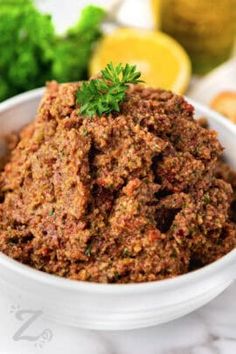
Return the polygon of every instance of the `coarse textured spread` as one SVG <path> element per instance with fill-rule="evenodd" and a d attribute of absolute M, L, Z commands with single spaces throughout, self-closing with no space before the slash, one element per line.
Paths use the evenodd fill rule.
<path fill-rule="evenodd" d="M 223 150 L 214 131 L 208 130 L 193 119 L 193 107 L 181 97 L 165 91 L 138 86 L 129 88 L 126 99 L 121 108 L 121 112 L 108 116 L 90 118 L 79 116 L 74 96 L 80 84 L 59 84 L 51 81 L 41 104 L 35 121 L 21 131 L 18 145 L 12 149 L 9 160 L 0 176 L 0 250 L 14 259 L 43 271 L 73 279 L 100 282 L 113 282 L 121 283 L 151 281 L 176 276 L 205 265 L 219 258 L 236 246 L 236 229 L 230 209 L 233 198 L 232 188 L 228 181 L 236 188 L 236 175 L 224 164 L 218 162 Z"/>

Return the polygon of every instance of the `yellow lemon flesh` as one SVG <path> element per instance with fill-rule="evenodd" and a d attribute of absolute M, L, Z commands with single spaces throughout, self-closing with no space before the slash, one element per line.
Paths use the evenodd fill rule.
<path fill-rule="evenodd" d="M 138 70 L 142 72 L 142 78 L 147 86 L 156 87 L 171 90 L 177 93 L 181 94 L 185 92 L 189 84 L 191 73 L 191 66 L 189 57 L 181 46 L 172 38 L 160 32 L 153 32 L 144 30 L 130 29 L 118 29 L 103 38 L 96 48 L 90 64 L 90 72 L 91 76 L 98 74 L 110 61 L 114 64 L 122 63 L 124 64 L 128 63 L 137 65 Z"/>

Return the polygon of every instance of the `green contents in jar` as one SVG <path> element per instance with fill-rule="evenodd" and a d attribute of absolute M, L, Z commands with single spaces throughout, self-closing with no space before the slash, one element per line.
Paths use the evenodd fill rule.
<path fill-rule="evenodd" d="M 203 74 L 209 71 L 229 58 L 232 52 L 235 38 L 236 1 L 236 0 L 161 0 L 161 29 L 176 39 L 184 46 L 191 58 L 194 72 L 198 74 Z"/>

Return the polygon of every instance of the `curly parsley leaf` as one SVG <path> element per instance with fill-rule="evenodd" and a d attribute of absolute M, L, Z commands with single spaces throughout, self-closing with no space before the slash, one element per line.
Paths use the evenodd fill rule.
<path fill-rule="evenodd" d="M 97 79 L 93 79 L 88 82 L 84 82 L 77 93 L 77 102 L 80 106 L 80 114 L 91 117 L 96 115 L 101 116 L 104 114 L 108 114 L 114 111 L 119 112 L 120 110 L 120 103 L 124 101 L 129 84 L 137 84 L 143 82 L 140 78 L 141 74 L 136 68 L 136 66 L 127 64 L 124 67 L 121 63 L 115 66 L 110 62 L 101 72 L 101 77 Z"/>

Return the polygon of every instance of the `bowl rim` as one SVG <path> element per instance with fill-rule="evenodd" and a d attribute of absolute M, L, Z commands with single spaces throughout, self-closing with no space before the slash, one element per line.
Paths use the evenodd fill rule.
<path fill-rule="evenodd" d="M 221 271 L 227 266 L 236 267 L 236 248 L 230 252 L 214 262 L 199 269 L 171 278 L 160 280 L 139 283 L 117 284 L 96 283 L 92 282 L 75 280 L 66 278 L 40 271 L 17 261 L 0 252 L 0 266 L 2 266 L 18 275 L 40 283 L 62 289 L 87 292 L 88 293 L 107 294 L 118 295 L 131 294 L 135 292 L 144 293 L 148 291 L 164 290 L 178 287 L 178 286 L 207 277 Z M 44 86 L 18 95 L 8 99 L 1 103 L 0 104 L 0 114 L 7 110 L 12 108 L 18 104 L 22 104 L 33 99 L 40 99 L 45 89 Z M 185 99 L 204 115 L 211 117 L 220 124 L 224 125 L 226 129 L 231 130 L 236 138 L 236 126 L 220 114 L 205 106 L 186 96 Z M 228 280 L 234 281 L 233 274 Z"/>
<path fill-rule="evenodd" d="M 41 284 L 55 287 L 58 289 L 78 291 L 78 292 L 82 291 L 88 293 L 105 294 L 120 295 L 131 294 L 135 292 L 144 293 L 152 291 L 165 290 L 175 288 L 175 289 L 188 283 L 196 282 L 205 278 L 209 278 L 211 275 L 218 274 L 226 268 L 224 267 L 230 266 L 234 269 L 236 265 L 236 248 L 224 256 L 214 262 L 199 269 L 171 278 L 149 282 L 121 284 L 99 283 L 75 280 L 62 277 L 44 272 L 23 264 L 15 260 L 0 252 L 0 267 L 2 266 L 21 277 L 27 278 Z M 233 270 L 232 273 L 225 281 L 233 281 Z"/>

